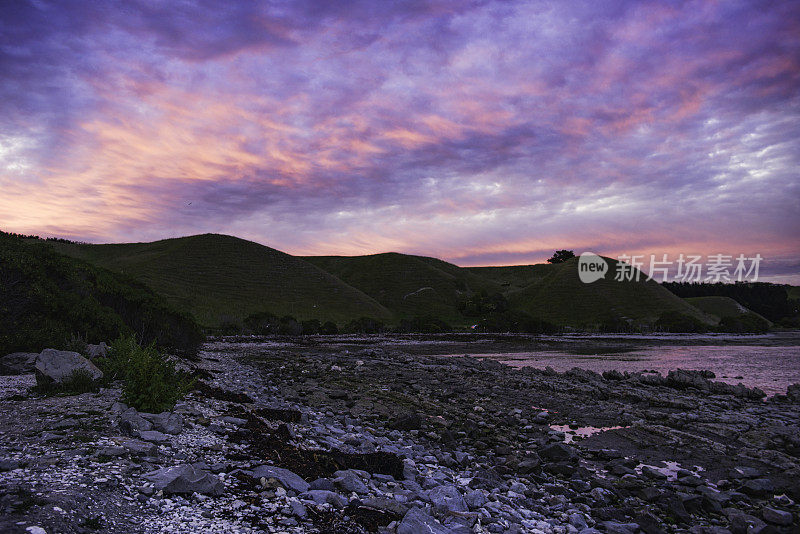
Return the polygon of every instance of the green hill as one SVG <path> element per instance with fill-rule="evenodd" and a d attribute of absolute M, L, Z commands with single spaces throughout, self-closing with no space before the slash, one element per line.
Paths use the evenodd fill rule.
<path fill-rule="evenodd" d="M 523 289 L 540 280 L 548 274 L 551 273 L 556 266 L 546 263 L 544 264 L 504 266 L 478 267 L 469 267 L 464 269 L 487 280 L 491 281 L 500 286 L 504 292 L 510 292 Z"/>
<path fill-rule="evenodd" d="M 21 238 L 0 232 L 0 355 L 15 351 L 39 351 L 45 348 L 66 348 L 76 337 L 90 343 L 109 342 L 120 335 L 135 334 L 145 343 L 155 342 L 159 347 L 187 355 L 193 354 L 205 337 L 190 316 L 172 309 L 161 296 L 142 284 L 124 276 L 57 253 L 48 247 L 26 242 Z"/>
<path fill-rule="evenodd" d="M 750 313 L 754 313 L 730 297 L 718 296 L 709 296 L 707 297 L 696 297 L 684 298 L 687 302 L 709 315 L 716 317 L 718 320 L 727 317 L 736 317 Z M 754 314 L 760 317 L 763 319 L 759 314 Z"/>
<path fill-rule="evenodd" d="M 475 292 L 497 293 L 502 291 L 500 285 L 477 275 L 467 269 L 433 258 L 393 253 L 383 253 L 374 255 L 349 257 L 343 256 L 328 256 L 306 257 L 306 260 L 316 265 L 373 298 L 400 318 L 429 315 L 456 325 L 469 323 L 458 311 L 458 305 L 466 297 Z"/>
<path fill-rule="evenodd" d="M 228 320 L 240 321 L 252 313 L 268 311 L 279 316 L 289 314 L 301 319 L 330 320 L 341 323 L 364 315 L 388 320 L 392 314 L 373 299 L 305 260 L 256 243 L 225 235 L 204 234 L 147 243 L 112 244 L 97 245 L 65 243 L 51 244 L 60 252 L 133 277 L 164 296 L 170 303 L 193 314 L 203 326 L 215 327 Z"/>
<path fill-rule="evenodd" d="M 663 313 L 678 313 L 692 317 L 709 326 L 715 323 L 713 319 L 675 295 L 653 280 L 647 280 L 643 274 L 640 281 L 614 281 L 617 260 L 604 258 L 610 266 L 606 277 L 590 284 L 581 283 L 578 274 L 578 257 L 561 264 L 553 265 L 550 273 L 526 288 L 509 294 L 508 299 L 512 306 L 528 313 L 537 318 L 545 319 L 559 325 L 578 328 L 595 329 L 603 325 L 628 324 L 653 324 Z"/>

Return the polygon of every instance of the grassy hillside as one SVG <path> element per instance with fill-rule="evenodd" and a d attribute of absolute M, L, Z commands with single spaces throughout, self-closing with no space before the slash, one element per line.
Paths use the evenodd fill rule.
<path fill-rule="evenodd" d="M 252 313 L 268 311 L 277 315 L 292 315 L 300 319 L 315 319 L 343 322 L 363 316 L 369 316 L 387 319 L 392 315 L 374 300 L 328 273 L 301 259 L 256 243 L 225 235 L 206 234 L 144 243 L 93 245 L 55 242 L 51 245 L 61 252 L 103 267 L 132 276 L 164 296 L 172 304 L 193 314 L 203 326 L 215 327 L 228 320 L 240 321 Z"/>
<path fill-rule="evenodd" d="M 454 324 L 465 324 L 469 321 L 458 312 L 458 305 L 466 297 L 477 291 L 496 293 L 502 291 L 499 284 L 481 277 L 468 270 L 438 259 L 394 253 L 352 257 L 334 256 L 305 257 L 306 260 L 316 265 L 373 298 L 400 318 L 430 315 Z"/>
<path fill-rule="evenodd" d="M 787 294 L 790 299 L 800 300 L 800 286 L 786 286 Z"/>
<path fill-rule="evenodd" d="M 578 259 L 574 258 L 562 264 L 553 265 L 550 273 L 524 289 L 508 294 L 510 304 L 538 318 L 546 319 L 559 325 L 581 328 L 594 329 L 604 324 L 614 324 L 622 322 L 637 324 L 653 323 L 664 313 L 679 313 L 692 317 L 706 324 L 714 324 L 713 319 L 651 280 L 646 281 L 644 275 L 639 282 L 630 281 L 616 282 L 614 278 L 617 261 L 606 257 L 610 268 L 607 277 L 590 284 L 581 283 L 578 274 Z"/>
<path fill-rule="evenodd" d="M 754 313 L 731 298 L 720 296 L 709 296 L 707 297 L 693 297 L 684 299 L 689 303 L 707 314 L 714 316 L 719 319 L 726 317 L 735 317 L 749 313 Z"/>
<path fill-rule="evenodd" d="M 504 292 L 510 292 L 523 289 L 540 280 L 548 274 L 551 273 L 556 266 L 549 264 L 537 264 L 533 265 L 498 266 L 486 267 L 473 267 L 465 268 L 467 271 L 493 282 L 501 287 Z"/>
<path fill-rule="evenodd" d="M 124 276 L 57 253 L 48 247 L 26 242 L 17 237 L 0 232 L 0 355 L 14 351 L 39 351 L 45 348 L 65 348 L 75 337 L 93 343 L 112 340 L 120 335 L 134 334 L 145 343 L 155 342 L 162 348 L 186 354 L 193 354 L 205 337 L 191 318 L 169 307 L 164 299 L 145 286 Z"/>

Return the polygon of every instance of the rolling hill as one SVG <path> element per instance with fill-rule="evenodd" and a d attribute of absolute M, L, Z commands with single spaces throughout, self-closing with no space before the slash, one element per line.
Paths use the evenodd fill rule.
<path fill-rule="evenodd" d="M 160 348 L 187 355 L 194 354 L 205 336 L 191 317 L 170 306 L 163 297 L 139 282 L 128 277 L 55 252 L 48 247 L 34 245 L 16 236 L 0 232 L 0 355 L 14 351 L 39 351 L 48 347 L 64 348 L 74 344 L 76 338 L 91 343 L 108 342 L 121 335 L 136 334 L 143 343 L 155 342 Z"/>
<path fill-rule="evenodd" d="M 67 243 L 48 243 L 59 252 L 132 277 L 161 294 L 172 304 L 193 314 L 202 326 L 215 327 L 229 320 L 239 321 L 252 313 L 267 311 L 279 315 L 289 314 L 301 319 L 330 320 L 341 323 L 364 316 L 388 320 L 392 317 L 390 312 L 373 299 L 305 260 L 256 243 L 225 235 L 204 234 L 147 243 L 110 244 L 99 245 Z"/>
<path fill-rule="evenodd" d="M 466 297 L 475 292 L 497 293 L 502 291 L 501 285 L 492 280 L 479 276 L 467 269 L 433 258 L 393 253 L 385 253 L 365 256 L 320 256 L 303 258 L 373 298 L 400 318 L 427 315 L 431 315 L 455 325 L 463 325 L 470 322 L 458 312 L 458 305 Z"/>
<path fill-rule="evenodd" d="M 295 257 L 256 243 L 225 235 L 208 234 L 143 243 L 97 245 L 38 241 L 43 246 L 53 247 L 56 251 L 130 277 L 151 288 L 173 306 L 191 313 L 203 327 L 217 327 L 228 321 L 239 322 L 252 313 L 266 312 L 306 319 L 331 320 L 341 325 L 361 317 L 370 317 L 390 324 L 420 316 L 429 316 L 458 327 L 474 323 L 475 317 L 464 317 L 458 306 L 475 293 L 503 294 L 512 312 L 524 312 L 535 318 L 560 326 L 591 330 L 610 325 L 651 325 L 665 313 L 680 314 L 710 326 L 718 324 L 722 307 L 729 308 L 732 302 L 696 303 L 680 298 L 653 280 L 616 282 L 612 275 L 588 285 L 579 281 L 576 258 L 561 264 L 463 268 L 435 258 L 394 253 L 359 256 L 327 256 Z M 606 258 L 612 274 L 616 268 L 616 260 Z"/>
<path fill-rule="evenodd" d="M 600 325 L 618 323 L 622 321 L 635 324 L 654 323 L 664 312 L 676 312 L 692 317 L 709 326 L 715 323 L 714 319 L 670 292 L 659 284 L 642 276 L 641 281 L 615 281 L 613 274 L 616 270 L 617 260 L 605 258 L 610 268 L 608 276 L 590 284 L 581 283 L 578 274 L 578 257 L 553 266 L 550 273 L 523 289 L 507 294 L 511 305 L 538 318 L 550 321 L 558 325 L 589 329 L 597 329 Z"/>
<path fill-rule="evenodd" d="M 684 299 L 689 303 L 709 315 L 714 316 L 717 320 L 727 317 L 737 317 L 749 313 L 754 314 L 753 312 L 730 297 L 718 296 L 709 296 L 705 297 L 692 297 Z M 755 314 L 765 320 L 761 315 Z"/>
<path fill-rule="evenodd" d="M 542 264 L 503 266 L 477 267 L 468 267 L 463 269 L 485 279 L 493 282 L 501 287 L 503 292 L 511 292 L 523 289 L 540 280 L 553 271 L 557 266 L 546 263 Z"/>

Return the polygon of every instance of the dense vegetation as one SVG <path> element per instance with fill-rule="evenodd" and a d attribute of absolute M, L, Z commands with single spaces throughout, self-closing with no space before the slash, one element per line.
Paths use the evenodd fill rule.
<path fill-rule="evenodd" d="M 27 243 L 22 238 L 0 232 L 0 354 L 16 351 L 39 351 L 48 347 L 60 348 L 65 346 L 75 337 L 94 343 L 113 339 L 123 334 L 134 334 L 145 343 L 154 343 L 167 350 L 186 355 L 193 354 L 204 338 L 203 333 L 190 317 L 169 307 L 162 298 L 145 286 L 126 277 L 56 253 L 48 246 Z"/>
<path fill-rule="evenodd" d="M 776 323 L 796 318 L 800 311 L 797 300 L 790 299 L 786 286 L 762 282 L 738 282 L 733 284 L 719 283 L 705 283 L 673 282 L 662 285 L 676 295 L 683 298 L 718 296 L 729 297 L 750 310 Z"/>
<path fill-rule="evenodd" d="M 192 389 L 193 382 L 189 377 L 177 371 L 173 363 L 166 356 L 159 353 L 153 344 L 141 346 L 132 334 L 118 338 L 112 342 L 107 357 L 98 358 L 95 362 L 104 373 L 104 381 L 123 380 L 122 400 L 139 411 L 157 413 L 171 410 L 177 401 Z"/>

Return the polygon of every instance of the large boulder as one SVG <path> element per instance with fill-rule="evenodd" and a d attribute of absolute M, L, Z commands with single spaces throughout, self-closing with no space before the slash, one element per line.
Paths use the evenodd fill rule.
<path fill-rule="evenodd" d="M 62 383 L 70 377 L 76 371 L 84 371 L 88 372 L 92 379 L 97 380 L 103 376 L 102 371 L 86 358 L 76 352 L 68 351 L 61 351 L 54 349 L 44 349 L 37 357 L 35 361 L 35 368 L 37 372 L 37 376 L 42 376 L 51 381 L 57 383 Z"/>
<path fill-rule="evenodd" d="M 167 494 L 188 494 L 195 493 L 214 495 L 221 495 L 224 491 L 224 484 L 219 478 L 209 472 L 190 465 L 180 465 L 178 466 L 164 468 L 145 474 L 144 478 L 152 482 L 156 491 L 160 490 Z"/>
<path fill-rule="evenodd" d="M 18 352 L 6 355 L 0 358 L 0 375 L 17 375 L 34 373 L 35 369 L 35 361 L 39 354 L 33 353 Z"/>

